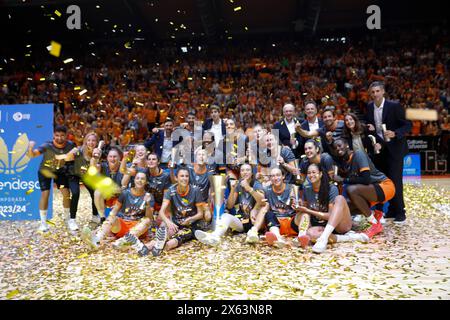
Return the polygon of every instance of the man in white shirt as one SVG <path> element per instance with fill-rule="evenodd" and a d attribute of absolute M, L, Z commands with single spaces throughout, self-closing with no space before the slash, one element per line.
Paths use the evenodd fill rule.
<path fill-rule="evenodd" d="M 210 109 L 211 111 L 211 118 L 206 120 L 203 125 L 203 130 L 205 131 L 209 131 L 214 134 L 214 139 L 216 147 L 218 147 L 220 141 L 222 140 L 226 133 L 225 123 L 224 122 L 220 117 L 220 107 L 216 105 L 211 105 Z"/>
<path fill-rule="evenodd" d="M 276 122 L 272 129 L 279 130 L 278 135 L 279 133 L 279 139 L 283 145 L 290 147 L 294 152 L 297 159 L 297 154 L 295 151 L 298 147 L 300 143 L 301 137 L 295 130 L 295 125 L 301 121 L 294 117 L 295 111 L 295 106 L 289 103 L 283 106 L 283 114 L 284 118 L 280 121 Z"/>

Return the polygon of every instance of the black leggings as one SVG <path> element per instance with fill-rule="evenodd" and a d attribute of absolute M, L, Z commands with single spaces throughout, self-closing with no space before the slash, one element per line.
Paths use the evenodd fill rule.
<path fill-rule="evenodd" d="M 70 217 L 71 219 L 75 219 L 76 217 L 79 199 L 80 197 L 80 178 L 77 176 L 69 176 L 69 186 L 71 194 L 70 211 Z M 89 193 L 91 197 L 92 205 L 92 212 L 94 216 L 98 216 L 98 211 L 95 205 L 94 198 L 94 194 L 95 190 L 92 189 L 87 186 L 85 186 Z"/>

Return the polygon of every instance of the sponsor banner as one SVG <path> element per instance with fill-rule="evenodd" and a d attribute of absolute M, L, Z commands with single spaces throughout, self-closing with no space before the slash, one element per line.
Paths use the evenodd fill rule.
<path fill-rule="evenodd" d="M 404 157 L 403 176 L 420 176 L 421 174 L 421 159 L 420 154 L 409 154 Z"/>
<path fill-rule="evenodd" d="M 38 171 L 42 156 L 32 159 L 27 156 L 29 141 L 36 141 L 36 147 L 52 139 L 53 129 L 53 104 L 27 104 L 25 105 L 0 105 L 0 220 L 32 220 L 39 219 L 39 209 L 38 205 L 41 194 L 38 179 Z M 50 195 L 49 202 L 48 217 L 52 217 L 52 195 Z"/>

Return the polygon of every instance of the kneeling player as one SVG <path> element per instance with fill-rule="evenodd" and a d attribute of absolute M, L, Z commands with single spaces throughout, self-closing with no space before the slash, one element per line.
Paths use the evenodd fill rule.
<path fill-rule="evenodd" d="M 148 248 L 137 238 L 146 233 L 153 219 L 153 209 L 154 203 L 153 196 L 145 192 L 145 188 L 147 181 L 146 174 L 140 172 L 135 175 L 135 186 L 124 190 L 120 195 L 113 209 L 108 217 L 94 234 L 87 226 L 83 231 L 82 239 L 94 249 L 98 249 L 99 244 L 109 232 L 114 234 L 117 239 L 113 244 L 113 248 L 120 249 L 127 246 L 131 246 L 137 251 L 139 255 L 143 256 L 148 254 Z"/>

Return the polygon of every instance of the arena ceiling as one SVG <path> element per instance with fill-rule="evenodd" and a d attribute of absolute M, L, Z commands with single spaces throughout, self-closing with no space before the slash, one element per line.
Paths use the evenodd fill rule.
<path fill-rule="evenodd" d="M 355 28 L 364 29 L 368 15 L 365 11 L 370 4 L 377 4 L 382 9 L 382 25 L 403 24 L 412 24 L 441 21 L 446 18 L 445 10 L 440 10 L 440 1 L 430 1 L 419 3 L 408 1 L 368 0 L 273 0 L 269 1 L 257 0 L 105 0 L 55 0 L 51 1 L 31 0 L 0 0 L 0 25 L 9 40 L 18 38 L 58 36 L 68 38 L 97 38 L 110 39 L 133 36 L 142 36 L 154 40 L 205 39 L 210 41 L 274 33 L 287 33 L 311 35 L 329 30 Z M 81 10 L 81 30 L 68 30 L 65 23 L 69 16 L 66 12 L 67 6 L 77 4 Z"/>

